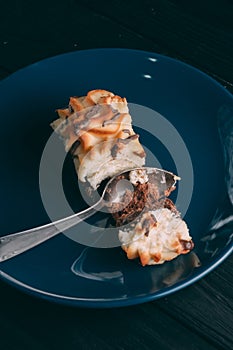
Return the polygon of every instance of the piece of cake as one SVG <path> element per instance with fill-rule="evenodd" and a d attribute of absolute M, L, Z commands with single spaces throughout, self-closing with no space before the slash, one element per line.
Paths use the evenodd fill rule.
<path fill-rule="evenodd" d="M 175 188 L 176 181 L 178 177 L 169 172 L 159 170 L 157 171 L 149 168 L 132 170 L 127 174 L 119 175 L 118 181 L 123 179 L 129 181 L 133 185 L 132 190 L 128 189 L 124 195 L 121 202 L 112 204 L 112 214 L 116 221 L 116 225 L 122 227 L 119 231 L 119 239 L 126 254 L 129 259 L 139 258 L 143 266 L 147 265 L 160 264 L 173 259 L 181 254 L 185 254 L 193 249 L 194 245 L 187 226 L 185 222 L 181 219 L 180 214 L 172 200 L 167 198 Z"/>
<path fill-rule="evenodd" d="M 84 183 L 88 182 L 93 189 L 96 189 L 101 182 L 105 179 L 113 176 L 125 170 L 143 166 L 145 163 L 145 152 L 139 141 L 139 135 L 135 134 L 132 125 L 132 120 L 129 113 L 126 99 L 113 94 L 114 93 L 104 90 L 93 90 L 83 97 L 71 97 L 69 103 L 69 107 L 64 109 L 57 109 L 59 119 L 55 120 L 51 125 L 55 131 L 61 135 L 64 141 L 66 151 L 70 151 L 73 157 L 77 174 L 80 181 Z"/>
<path fill-rule="evenodd" d="M 169 209 L 165 208 L 145 211 L 140 218 L 140 219 L 132 229 L 119 230 L 119 238 L 122 244 L 122 248 L 126 252 L 128 259 L 132 259 L 139 258 L 143 266 L 148 265 L 162 264 L 166 261 L 169 261 L 175 258 L 181 254 L 185 254 L 189 252 L 193 249 L 194 245 L 189 233 L 188 227 L 182 218 Z"/>

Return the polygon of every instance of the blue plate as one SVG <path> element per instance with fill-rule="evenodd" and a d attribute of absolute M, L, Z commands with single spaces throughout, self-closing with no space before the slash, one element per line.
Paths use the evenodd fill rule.
<path fill-rule="evenodd" d="M 193 252 L 159 266 L 142 267 L 137 261 L 128 261 L 120 247 L 115 246 L 107 249 L 99 247 L 88 247 L 62 234 L 19 256 L 0 264 L 0 275 L 3 280 L 30 294 L 56 302 L 75 306 L 96 307 L 111 307 L 131 305 L 156 299 L 176 291 L 196 281 L 212 270 L 232 252 L 232 142 L 233 120 L 233 97 L 223 87 L 207 75 L 188 65 L 173 59 L 153 53 L 122 49 L 97 49 L 70 53 L 47 59 L 16 72 L 0 83 L 1 139 L 1 206 L 4 220 L 1 220 L 1 235 L 27 229 L 48 222 L 69 213 L 62 210 L 56 198 L 57 168 L 50 163 L 49 174 L 50 182 L 46 189 L 52 202 L 52 208 L 45 205 L 45 195 L 41 187 L 40 167 L 42 154 L 52 133 L 49 123 L 56 118 L 55 108 L 66 106 L 69 96 L 84 95 L 90 90 L 98 88 L 109 90 L 126 97 L 129 102 L 135 129 L 140 135 L 140 139 L 149 154 L 147 166 L 159 165 L 180 175 L 182 179 L 173 199 L 185 217 L 195 244 Z M 82 210 L 84 205 L 79 192 L 71 158 L 67 157 L 59 180 L 63 185 L 66 200 L 74 211 Z M 90 226 L 76 226 L 76 233 L 89 231 Z M 57 152 L 64 152 L 62 143 L 59 139 Z"/>

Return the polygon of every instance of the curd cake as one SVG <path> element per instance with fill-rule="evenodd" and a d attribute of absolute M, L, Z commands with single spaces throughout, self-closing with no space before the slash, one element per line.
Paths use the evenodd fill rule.
<path fill-rule="evenodd" d="M 88 92 L 87 96 L 81 97 L 71 97 L 68 108 L 56 110 L 60 118 L 54 121 L 51 125 L 56 132 L 63 138 L 65 145 L 65 149 L 71 153 L 73 158 L 78 177 L 81 182 L 90 184 L 91 188 L 95 190 L 104 179 L 109 178 L 125 170 L 137 167 L 142 167 L 145 163 L 145 152 L 139 141 L 139 135 L 135 133 L 132 127 L 132 119 L 129 113 L 128 107 L 126 99 L 113 94 L 114 93 L 104 90 L 93 90 Z"/>

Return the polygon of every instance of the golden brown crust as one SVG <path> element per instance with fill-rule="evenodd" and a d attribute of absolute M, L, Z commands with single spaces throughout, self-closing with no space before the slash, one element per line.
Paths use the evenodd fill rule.
<path fill-rule="evenodd" d="M 128 259 L 132 259 L 139 258 L 142 266 L 149 265 L 160 264 L 173 259 L 182 254 L 187 254 L 193 249 L 194 245 L 186 224 L 182 219 L 169 209 L 165 208 L 147 211 L 142 214 L 131 229 L 119 231 L 119 238 L 122 244 L 122 248 L 126 252 Z"/>
<path fill-rule="evenodd" d="M 97 89 L 88 92 L 87 96 L 79 97 L 70 97 L 69 108 L 56 110 L 60 118 L 52 123 L 51 125 L 62 137 L 64 141 L 66 151 L 69 151 L 74 143 L 79 142 L 78 146 L 72 152 L 75 159 L 75 164 L 79 179 L 85 182 L 91 176 L 97 171 L 106 172 L 106 177 L 112 176 L 119 172 L 129 168 L 143 166 L 145 162 L 145 153 L 138 139 L 131 139 L 135 134 L 132 128 L 132 121 L 128 109 L 126 99 L 116 95 L 106 90 Z M 106 167 L 101 170 L 101 162 L 111 162 L 112 170 L 116 165 L 116 173 Z M 93 168 L 93 164 L 96 160 L 96 169 Z M 103 181 L 102 176 L 97 181 Z M 92 187 L 96 185 L 93 181 Z M 114 150 L 116 151 L 113 157 Z"/>

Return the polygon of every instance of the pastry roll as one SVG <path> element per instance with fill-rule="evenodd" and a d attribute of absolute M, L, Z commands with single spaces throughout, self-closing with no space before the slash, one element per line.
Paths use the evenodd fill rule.
<path fill-rule="evenodd" d="M 64 109 L 57 109 L 59 119 L 55 120 L 51 125 L 55 131 L 61 135 L 64 141 L 66 151 L 70 151 L 73 157 L 76 170 L 79 180 L 84 183 L 86 182 L 90 184 L 91 188 L 95 190 L 104 179 L 111 177 L 126 170 L 145 165 L 145 152 L 139 141 L 139 136 L 134 131 L 132 127 L 132 120 L 128 108 L 126 99 L 113 94 L 114 93 L 104 90 L 93 90 L 88 92 L 87 96 L 81 97 L 71 97 L 69 103 L 69 107 Z"/>

